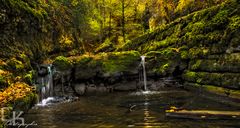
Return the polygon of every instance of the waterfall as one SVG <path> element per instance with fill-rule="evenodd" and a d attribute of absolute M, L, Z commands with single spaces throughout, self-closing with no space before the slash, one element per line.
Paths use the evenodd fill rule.
<path fill-rule="evenodd" d="M 47 74 L 46 76 L 42 76 L 40 79 L 40 85 L 39 87 L 40 93 L 39 97 L 40 96 L 39 104 L 46 104 L 46 99 L 48 99 L 48 98 L 53 96 L 53 76 L 52 65 L 48 65 L 47 67 L 43 67 L 47 70 Z"/>
<path fill-rule="evenodd" d="M 47 89 L 49 92 L 48 91 L 48 96 L 52 97 L 53 95 L 53 76 L 52 69 L 52 65 L 48 66 L 48 71 L 49 75 L 48 76 Z"/>
<path fill-rule="evenodd" d="M 141 63 L 143 70 L 143 81 L 144 87 L 144 91 L 145 91 L 149 90 L 147 88 L 147 79 L 145 65 L 145 57 L 147 56 L 141 56 Z"/>

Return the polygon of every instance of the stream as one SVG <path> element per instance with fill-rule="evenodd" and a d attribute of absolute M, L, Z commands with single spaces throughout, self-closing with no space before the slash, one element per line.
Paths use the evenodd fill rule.
<path fill-rule="evenodd" d="M 125 128 L 129 127 L 150 128 L 148 127 L 155 128 L 240 128 L 240 122 L 237 120 L 200 120 L 182 119 L 178 119 L 170 118 L 165 116 L 165 110 L 170 108 L 171 106 L 182 107 L 185 109 L 196 109 L 219 110 L 240 110 L 240 108 L 235 107 L 216 102 L 202 97 L 198 94 L 194 94 L 190 92 L 180 89 L 168 89 L 168 90 L 150 93 L 132 92 L 117 92 L 99 95 L 85 96 L 79 98 L 79 100 L 70 102 L 63 102 L 55 103 L 43 106 L 36 106 L 27 112 L 24 117 L 27 122 L 31 122 L 35 121 L 38 125 L 34 127 L 45 128 Z"/>

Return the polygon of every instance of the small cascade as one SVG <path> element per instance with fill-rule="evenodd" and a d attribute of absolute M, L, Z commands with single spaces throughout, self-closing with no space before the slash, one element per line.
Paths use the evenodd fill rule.
<path fill-rule="evenodd" d="M 147 88 L 147 78 L 146 74 L 145 61 L 146 56 L 141 56 L 141 62 L 143 77 L 144 91 L 145 91 L 149 90 Z M 141 77 L 141 73 L 140 75 L 140 79 L 143 79 Z"/>
<path fill-rule="evenodd" d="M 48 74 L 49 72 L 47 86 L 46 87 L 48 91 L 48 96 L 52 97 L 53 95 L 53 78 L 52 65 L 48 66 Z"/>
<path fill-rule="evenodd" d="M 47 73 L 47 75 L 45 76 L 41 76 L 40 79 L 40 83 L 39 81 L 40 85 L 38 86 L 39 90 L 39 104 L 46 104 L 46 99 L 48 99 L 53 96 L 53 76 L 52 65 L 48 65 L 47 67 L 42 68 L 42 70 L 46 69 Z"/>

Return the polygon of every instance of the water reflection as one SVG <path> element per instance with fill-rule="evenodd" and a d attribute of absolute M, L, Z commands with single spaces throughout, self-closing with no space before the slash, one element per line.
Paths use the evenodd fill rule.
<path fill-rule="evenodd" d="M 145 94 L 144 99 L 144 107 L 143 111 L 144 117 L 143 123 L 139 123 L 135 125 L 138 126 L 143 126 L 143 128 L 148 128 L 152 127 L 161 126 L 161 124 L 162 123 L 158 122 L 157 117 L 155 117 L 152 113 L 151 115 L 151 111 L 149 107 L 150 107 L 151 103 L 149 101 L 148 95 L 147 97 Z"/>
<path fill-rule="evenodd" d="M 170 91 L 167 93 L 159 93 L 151 95 L 134 95 L 127 93 L 120 93 L 108 94 L 104 96 L 97 96 L 81 97 L 79 101 L 75 102 L 66 102 L 59 104 L 48 106 L 43 107 L 39 107 L 35 109 L 30 110 L 28 114 L 25 115 L 25 119 L 30 122 L 35 121 L 39 124 L 39 128 L 90 128 L 107 128 L 105 127 L 124 128 L 128 127 L 147 128 L 152 127 L 159 128 L 203 128 L 234 128 L 234 126 L 240 126 L 240 121 L 223 121 L 219 120 L 215 121 L 196 121 L 192 120 L 172 119 L 166 119 L 164 110 L 172 106 L 176 106 L 178 107 L 190 102 L 194 94 L 182 91 Z M 204 109 L 202 108 L 225 110 L 229 109 L 234 110 L 239 110 L 239 108 L 236 108 L 204 99 L 197 97 L 192 103 L 184 107 L 195 109 Z M 128 110 L 132 107 L 130 106 L 136 106 L 130 111 Z"/>

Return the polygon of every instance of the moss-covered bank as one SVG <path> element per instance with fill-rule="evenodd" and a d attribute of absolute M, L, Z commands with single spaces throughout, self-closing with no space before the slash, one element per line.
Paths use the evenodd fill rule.
<path fill-rule="evenodd" d="M 240 40 L 239 36 L 240 32 L 240 3 L 236 0 L 229 0 L 228 2 L 189 14 L 176 20 L 169 24 L 160 26 L 158 29 L 143 35 L 125 44 L 117 49 L 117 51 L 128 50 L 136 50 L 147 56 L 149 64 L 149 70 L 161 75 L 167 75 L 167 76 L 176 74 L 181 75 L 184 81 L 203 85 L 210 85 L 224 89 L 232 89 L 239 90 L 240 63 L 239 59 L 240 55 Z M 184 85 L 189 86 L 189 83 Z"/>
<path fill-rule="evenodd" d="M 110 77 L 116 75 L 122 74 L 131 75 L 131 74 L 136 75 L 138 72 L 138 67 L 140 63 L 140 56 L 139 52 L 135 51 L 128 51 L 124 52 L 120 52 L 102 53 L 95 55 L 90 55 L 76 56 L 67 58 L 62 56 L 57 57 L 54 61 L 53 64 L 56 68 L 57 71 L 61 71 L 63 72 L 69 70 L 71 71 L 73 76 L 75 80 L 85 80 L 92 79 L 96 77 L 104 78 L 105 77 Z"/>

